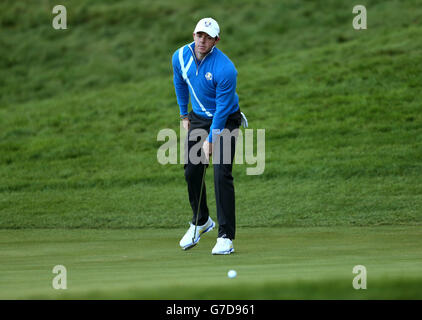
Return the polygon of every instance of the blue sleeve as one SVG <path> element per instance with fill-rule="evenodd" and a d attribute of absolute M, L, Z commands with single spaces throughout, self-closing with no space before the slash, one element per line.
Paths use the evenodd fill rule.
<path fill-rule="evenodd" d="M 176 94 L 177 102 L 179 106 L 180 110 L 180 115 L 187 115 L 188 113 L 189 94 L 189 90 L 187 84 L 184 80 L 181 73 L 179 61 L 178 56 L 178 50 L 173 54 L 172 60 L 173 72 L 173 80 Z M 183 50 L 183 48 L 178 49 Z"/>
<path fill-rule="evenodd" d="M 212 134 L 219 134 L 224 128 L 226 124 L 227 119 L 231 111 L 231 107 L 235 104 L 236 98 L 236 94 L 237 72 L 234 67 L 231 67 L 223 69 L 222 73 L 217 81 L 216 92 L 216 111 L 214 114 L 212 123 L 210 129 L 210 133 L 208 137 L 208 141 L 212 142 L 213 140 Z"/>

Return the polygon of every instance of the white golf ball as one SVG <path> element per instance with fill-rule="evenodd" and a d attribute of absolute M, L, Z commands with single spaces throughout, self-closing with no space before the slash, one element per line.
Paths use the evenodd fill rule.
<path fill-rule="evenodd" d="M 231 278 L 235 278 L 237 276 L 237 272 L 234 270 L 229 270 L 228 273 L 228 277 Z"/>

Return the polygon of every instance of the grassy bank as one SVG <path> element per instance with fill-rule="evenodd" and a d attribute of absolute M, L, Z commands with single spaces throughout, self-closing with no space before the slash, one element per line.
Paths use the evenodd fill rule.
<path fill-rule="evenodd" d="M 420 224 L 422 220 L 422 120 L 420 92 L 422 85 L 422 66 L 419 62 L 422 50 L 421 10 L 414 1 L 368 1 L 368 30 L 358 32 L 351 27 L 352 15 L 348 2 L 251 2 L 204 6 L 187 1 L 183 5 L 168 1 L 140 2 L 68 1 L 69 30 L 56 31 L 50 25 L 52 2 L 5 2 L 1 5 L 2 47 L 0 117 L 0 228 L 108 228 L 183 227 L 190 215 L 182 164 L 161 166 L 155 158 L 160 144 L 156 138 L 161 129 L 170 128 L 179 132 L 178 113 L 172 81 L 170 58 L 173 51 L 191 39 L 190 30 L 200 16 L 211 15 L 221 22 L 222 33 L 221 48 L 235 63 L 238 70 L 238 91 L 241 108 L 248 117 L 251 129 L 266 129 L 265 173 L 258 176 L 246 176 L 246 168 L 254 165 L 236 165 L 234 171 L 239 226 L 298 226 Z M 215 213 L 211 173 L 206 181 L 211 211 Z"/>

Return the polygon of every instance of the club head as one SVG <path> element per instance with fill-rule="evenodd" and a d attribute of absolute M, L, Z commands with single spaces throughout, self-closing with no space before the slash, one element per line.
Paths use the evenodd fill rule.
<path fill-rule="evenodd" d="M 190 249 L 196 246 L 197 245 L 197 241 L 196 243 L 192 243 L 192 244 L 183 248 L 184 251 L 185 249 L 185 251 Z"/>

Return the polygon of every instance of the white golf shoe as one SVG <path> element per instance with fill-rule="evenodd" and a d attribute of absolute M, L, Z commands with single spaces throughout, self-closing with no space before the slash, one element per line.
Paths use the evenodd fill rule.
<path fill-rule="evenodd" d="M 188 230 L 180 241 L 179 243 L 183 250 L 186 250 L 191 248 L 197 244 L 199 242 L 201 235 L 210 231 L 215 227 L 215 222 L 209 217 L 207 222 L 203 225 L 201 226 L 197 226 L 196 230 L 196 234 L 194 238 L 195 226 L 195 225 L 191 223 L 190 222 L 190 226 Z"/>
<path fill-rule="evenodd" d="M 212 250 L 212 254 L 215 255 L 225 255 L 230 254 L 235 251 L 234 250 L 233 244 L 231 239 L 226 238 L 217 238 L 217 242 L 213 249 Z"/>

